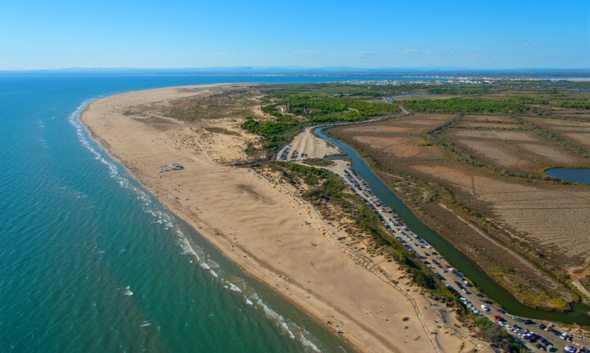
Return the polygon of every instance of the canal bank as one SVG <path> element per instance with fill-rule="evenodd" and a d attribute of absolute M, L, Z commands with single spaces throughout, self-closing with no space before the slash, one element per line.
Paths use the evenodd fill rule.
<path fill-rule="evenodd" d="M 405 224 L 414 232 L 427 241 L 452 265 L 472 281 L 479 289 L 511 314 L 525 317 L 569 324 L 577 324 L 585 326 L 590 326 L 589 306 L 577 303 L 572 304 L 572 311 L 566 313 L 556 312 L 549 312 L 532 308 L 520 303 L 507 291 L 490 278 L 479 266 L 445 240 L 437 233 L 419 220 L 395 194 L 374 174 L 363 160 L 350 148 L 344 144 L 325 135 L 322 131 L 330 126 L 313 129 L 315 134 L 336 146 L 347 155 L 345 156 L 330 157 L 338 159 L 346 158 L 352 160 L 352 167 L 370 186 L 374 192 L 385 204 L 393 209 L 403 219 Z"/>

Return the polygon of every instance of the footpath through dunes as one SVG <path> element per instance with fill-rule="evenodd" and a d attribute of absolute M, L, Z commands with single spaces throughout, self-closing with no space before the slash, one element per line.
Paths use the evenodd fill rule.
<path fill-rule="evenodd" d="M 239 168 L 221 164 L 240 157 L 252 136 L 247 136 L 239 128 L 241 121 L 230 116 L 213 120 L 198 120 L 192 123 L 181 122 L 159 115 L 159 107 L 165 107 L 169 100 L 221 90 L 221 86 L 170 88 L 114 95 L 91 103 L 80 116 L 80 120 L 99 143 L 128 169 L 138 181 L 172 210 L 184 219 L 231 260 L 302 309 L 363 352 L 428 352 L 491 351 L 486 343 L 470 337 L 468 330 L 462 327 L 451 310 L 423 295 L 417 287 L 403 279 L 404 275 L 397 265 L 382 258 L 373 258 L 360 247 L 357 252 L 352 253 L 336 240 L 346 234 L 338 225 L 325 221 L 310 204 L 296 196 L 296 190 L 289 185 L 279 183 L 269 175 L 247 168 Z M 177 162 L 185 169 L 169 170 L 161 168 Z M 204 129 L 208 123 L 224 130 Z M 150 110 L 130 109 L 138 106 L 150 106 Z M 145 120 L 158 117 L 156 126 Z M 233 131 L 239 134 L 216 133 L 212 131 Z"/>

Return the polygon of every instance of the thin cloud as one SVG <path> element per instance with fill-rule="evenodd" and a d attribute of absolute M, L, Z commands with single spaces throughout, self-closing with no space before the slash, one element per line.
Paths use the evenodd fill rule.
<path fill-rule="evenodd" d="M 298 55 L 322 55 L 339 54 L 343 54 L 343 52 L 339 51 L 329 51 L 309 50 L 296 50 L 291 52 L 293 53 L 291 54 Z"/>
<path fill-rule="evenodd" d="M 375 51 L 358 51 L 360 52 L 356 52 L 355 55 L 372 55 L 379 54 L 379 52 Z"/>

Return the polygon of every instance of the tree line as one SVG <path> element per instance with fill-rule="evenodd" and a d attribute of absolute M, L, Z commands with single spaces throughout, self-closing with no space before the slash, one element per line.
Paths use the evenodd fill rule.
<path fill-rule="evenodd" d="M 523 113 L 531 108 L 521 104 L 519 104 L 505 101 L 501 102 L 483 99 L 472 99 L 451 98 L 449 99 L 417 100 L 409 100 L 404 102 L 405 107 L 416 112 L 421 112 L 456 113 L 469 113 L 473 114 L 496 113 Z"/>
<path fill-rule="evenodd" d="M 277 105 L 287 106 L 289 113 L 306 117 L 309 122 L 349 121 L 360 120 L 365 118 L 393 113 L 399 111 L 399 107 L 393 104 L 376 102 L 372 103 L 353 99 L 329 98 L 321 98 L 306 96 L 293 96 L 288 99 L 284 99 L 277 102 Z"/>

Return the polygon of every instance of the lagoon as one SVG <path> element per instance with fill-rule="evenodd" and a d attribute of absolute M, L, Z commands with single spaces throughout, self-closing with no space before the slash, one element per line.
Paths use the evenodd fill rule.
<path fill-rule="evenodd" d="M 544 171 L 547 175 L 557 178 L 561 180 L 585 184 L 590 184 L 590 168 L 552 168 Z"/>

